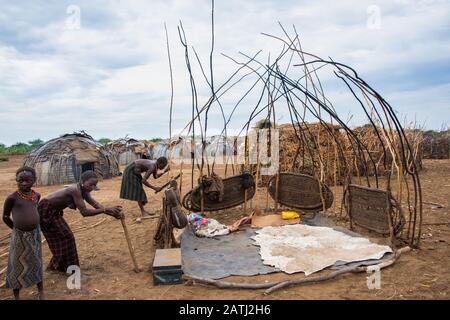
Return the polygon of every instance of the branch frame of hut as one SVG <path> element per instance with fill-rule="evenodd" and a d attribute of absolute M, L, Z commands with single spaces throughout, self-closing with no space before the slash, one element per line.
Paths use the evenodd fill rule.
<path fill-rule="evenodd" d="M 193 75 L 189 45 L 181 22 L 178 28 L 181 43 L 185 50 L 186 67 L 189 75 L 192 95 L 192 117 L 180 135 L 201 136 L 201 161 L 197 162 L 192 157 L 191 168 L 191 183 L 193 188 L 194 171 L 200 176 L 213 174 L 214 170 L 205 156 L 208 133 L 208 115 L 213 108 L 218 108 L 224 119 L 222 134 L 227 135 L 227 128 L 240 104 L 251 92 L 258 100 L 238 135 L 248 137 L 251 130 L 270 130 L 280 130 L 280 165 L 277 176 L 283 172 L 292 172 L 310 175 L 322 185 L 333 187 L 335 191 L 342 187 L 342 195 L 350 184 L 384 192 L 394 199 L 396 208 L 404 208 L 407 223 L 398 237 L 412 247 L 419 246 L 422 222 L 422 197 L 419 173 L 421 166 L 421 134 L 416 130 L 409 130 L 403 127 L 393 107 L 351 67 L 330 59 L 324 59 L 303 50 L 296 28 L 290 33 L 280 24 L 283 36 L 278 36 L 262 33 L 267 38 L 278 42 L 282 47 L 280 53 L 265 60 L 258 58 L 260 51 L 251 56 L 239 51 L 240 59 L 222 55 L 237 65 L 236 71 L 219 86 L 213 86 L 213 68 L 210 60 L 210 76 L 203 72 L 203 77 L 211 90 L 211 95 L 201 107 L 198 93 L 200 81 Z M 322 83 L 320 75 L 327 81 L 334 81 L 342 87 L 341 91 L 349 97 L 348 102 L 366 118 L 367 124 L 360 128 L 352 128 L 339 110 L 325 94 L 326 83 Z M 236 103 L 227 116 L 221 97 L 234 86 L 250 75 L 256 80 L 240 98 L 235 98 Z M 255 174 L 259 182 L 261 164 L 249 162 L 249 146 L 246 139 L 242 168 Z M 393 212 L 391 202 L 386 202 L 385 207 L 372 212 L 386 216 L 390 225 L 399 218 Z M 347 209 L 343 216 L 343 210 L 355 206 L 344 206 L 344 195 L 339 210 L 335 201 L 332 213 L 350 221 L 350 228 L 353 228 L 352 217 Z M 276 115 L 282 107 L 289 112 L 290 122 L 279 126 Z M 278 209 L 278 191 L 275 191 L 275 210 Z M 254 128 L 249 127 L 258 118 L 264 117 Z M 202 71 L 205 71 L 196 52 L 192 48 Z M 326 199 L 322 198 L 324 209 Z M 372 219 L 375 224 L 378 217 Z"/>

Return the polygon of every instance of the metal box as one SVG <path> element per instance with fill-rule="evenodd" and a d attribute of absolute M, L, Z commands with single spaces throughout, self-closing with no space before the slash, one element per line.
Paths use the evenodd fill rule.
<path fill-rule="evenodd" d="M 176 284 L 182 284 L 182 273 L 181 250 L 179 247 L 174 249 L 157 249 L 155 253 L 155 257 L 153 263 L 152 271 L 153 275 L 153 285 Z"/>

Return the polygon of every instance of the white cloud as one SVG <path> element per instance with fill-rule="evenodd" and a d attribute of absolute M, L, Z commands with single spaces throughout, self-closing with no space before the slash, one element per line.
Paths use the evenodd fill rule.
<path fill-rule="evenodd" d="M 182 128 L 190 120 L 191 112 L 190 86 L 184 59 L 184 51 L 178 37 L 177 25 L 182 19 L 189 45 L 196 48 L 206 72 L 209 75 L 210 25 L 210 0 L 188 1 L 126 1 L 112 0 L 98 2 L 78 1 L 81 11 L 81 30 L 69 30 L 65 25 L 67 1 L 56 4 L 36 0 L 27 4 L 12 4 L 1 1 L 0 26 L 0 122 L 0 141 L 7 144 L 39 137 L 45 139 L 73 130 L 84 129 L 97 137 L 103 136 L 118 137 L 128 134 L 138 137 L 166 136 L 168 132 L 168 116 L 170 97 L 170 82 L 163 22 L 167 22 L 174 70 L 174 128 Z M 295 23 L 305 50 L 325 57 L 329 56 L 352 66 L 376 88 L 382 88 L 381 94 L 393 100 L 393 105 L 404 112 L 406 103 L 411 114 L 422 113 L 423 104 L 433 103 L 434 110 L 445 109 L 448 98 L 444 91 L 450 80 L 444 74 L 449 71 L 450 44 L 448 31 L 450 7 L 447 1 L 376 1 L 381 13 L 380 30 L 367 29 L 367 8 L 373 1 L 288 1 L 281 3 L 274 1 L 234 1 L 215 2 L 215 42 L 214 71 L 216 88 L 238 67 L 219 53 L 225 53 L 241 61 L 247 60 L 238 51 L 251 55 L 262 49 L 260 60 L 265 63 L 270 51 L 272 59 L 280 52 L 282 45 L 279 41 L 263 36 L 261 32 L 283 36 L 276 22 L 280 20 L 289 31 Z M 221 99 L 228 114 L 237 101 L 256 78 L 251 76 Z M 203 105 L 209 97 L 209 90 L 198 67 L 194 54 L 189 51 L 199 95 L 199 106 Z M 244 100 L 236 112 L 230 127 L 239 128 L 246 120 L 257 98 L 256 94 Z M 223 118 L 216 104 L 211 114 L 211 130 L 221 128 Z M 431 127 L 440 127 L 442 116 L 430 114 L 426 123 Z M 420 73 L 429 68 L 439 69 L 443 64 L 447 69 L 423 77 Z M 332 85 L 330 91 L 337 104 L 345 105 L 347 99 L 334 94 Z M 31 131 L 25 131 L 16 121 L 28 121 Z M 288 122 L 289 114 L 281 112 L 279 116 Z M 344 119 L 349 109 L 345 107 L 342 110 Z M 294 77 L 297 70 L 291 69 Z"/>

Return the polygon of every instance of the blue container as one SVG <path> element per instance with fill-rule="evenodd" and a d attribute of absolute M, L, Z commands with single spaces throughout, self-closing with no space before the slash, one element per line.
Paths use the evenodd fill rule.
<path fill-rule="evenodd" d="M 173 249 L 156 249 L 155 256 L 152 269 L 153 275 L 153 285 L 162 285 L 169 284 L 169 285 L 182 283 L 182 278 L 181 251 L 180 247 Z"/>

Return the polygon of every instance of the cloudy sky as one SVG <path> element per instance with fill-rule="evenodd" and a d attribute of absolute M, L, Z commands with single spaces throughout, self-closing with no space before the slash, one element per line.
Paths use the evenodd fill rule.
<path fill-rule="evenodd" d="M 174 101 L 173 130 L 177 133 L 191 118 L 191 100 L 189 79 L 177 27 L 182 22 L 190 48 L 194 47 L 208 74 L 211 42 L 211 2 L 207 0 L 138 0 L 82 1 L 72 0 L 20 1 L 0 0 L 0 142 L 8 145 L 37 138 L 46 140 L 68 132 L 84 130 L 96 137 L 118 138 L 127 135 L 138 138 L 167 137 L 169 130 L 170 80 L 164 26 L 166 22 L 169 36 L 174 78 Z M 245 61 L 239 51 L 251 55 L 262 49 L 260 57 L 264 60 L 277 55 L 282 47 L 281 43 L 260 33 L 283 35 L 277 21 L 290 28 L 295 25 L 305 50 L 353 66 L 365 80 L 380 92 L 406 121 L 416 121 L 427 128 L 439 129 L 443 125 L 450 125 L 450 0 L 293 1 L 257 0 L 215 0 L 215 17 L 214 78 L 218 87 L 238 66 L 220 53 Z M 208 89 L 191 48 L 190 56 L 199 93 L 199 106 L 208 99 Z M 248 117 L 253 102 L 250 98 L 239 106 L 230 125 L 230 129 L 239 129 Z M 222 103 L 226 112 L 230 112 L 243 93 L 236 89 L 225 96 Z M 221 129 L 222 117 L 217 110 L 211 113 L 211 133 Z M 344 117 L 353 112 L 359 113 L 344 101 L 337 111 Z M 290 121 L 284 110 L 276 115 L 280 122 Z M 354 114 L 354 125 L 365 120 L 359 114 Z"/>

